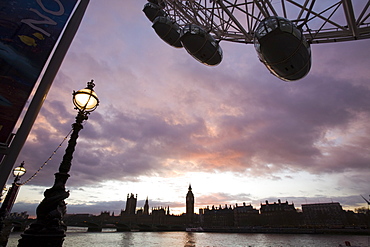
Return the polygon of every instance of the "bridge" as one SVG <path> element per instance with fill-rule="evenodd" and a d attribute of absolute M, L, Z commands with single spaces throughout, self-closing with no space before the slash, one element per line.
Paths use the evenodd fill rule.
<path fill-rule="evenodd" d="M 114 216 L 104 211 L 101 215 L 96 216 L 87 214 L 83 214 L 67 215 L 64 219 L 64 223 L 68 226 L 87 227 L 89 232 L 101 232 L 103 228 L 115 228 L 117 232 L 138 231 L 185 231 L 186 228 L 185 219 L 184 217 L 171 215 L 126 215 Z"/>
<path fill-rule="evenodd" d="M 117 232 L 128 232 L 130 231 L 135 232 L 137 231 L 146 232 L 171 231 L 185 231 L 185 226 L 177 225 L 164 225 L 150 224 L 122 223 L 108 223 L 94 222 L 90 222 L 84 221 L 86 222 L 80 222 L 79 224 L 67 225 L 69 226 L 88 227 L 87 232 L 102 232 L 103 227 L 104 228 L 115 228 Z"/>

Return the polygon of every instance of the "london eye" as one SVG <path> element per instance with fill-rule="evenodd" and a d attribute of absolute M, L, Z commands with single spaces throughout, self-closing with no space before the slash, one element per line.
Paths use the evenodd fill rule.
<path fill-rule="evenodd" d="M 160 38 L 170 45 L 177 48 L 185 48 L 187 52 L 201 63 L 212 66 L 219 64 L 222 60 L 221 41 L 238 43 L 253 44 L 260 60 L 272 74 L 285 81 L 299 80 L 309 73 L 311 65 L 311 53 L 310 46 L 314 44 L 361 40 L 370 38 L 370 1 L 355 1 L 349 0 L 327 1 L 305 0 L 209 0 L 149 0 L 144 6 L 143 11 L 151 22 L 153 28 Z"/>

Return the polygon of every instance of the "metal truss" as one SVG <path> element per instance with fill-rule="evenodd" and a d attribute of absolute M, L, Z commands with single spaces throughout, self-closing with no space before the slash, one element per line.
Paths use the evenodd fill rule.
<path fill-rule="evenodd" d="M 278 16 L 287 18 L 300 28 L 307 39 L 309 43 L 324 43 L 364 39 L 370 38 L 370 0 L 343 0 L 339 1 L 319 0 L 249 0 L 158 0 L 158 4 L 163 6 L 169 17 L 181 26 L 191 23 L 201 26 L 218 40 L 243 43 L 253 43 L 253 34 L 260 21 L 269 16 Z"/>

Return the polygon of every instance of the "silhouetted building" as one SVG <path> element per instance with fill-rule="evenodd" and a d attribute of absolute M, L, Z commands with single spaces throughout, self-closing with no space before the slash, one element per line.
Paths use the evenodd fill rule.
<path fill-rule="evenodd" d="M 261 204 L 260 210 L 255 209 L 251 204 L 247 205 L 244 202 L 242 206 L 235 205 L 234 207 L 228 205 L 216 207 L 199 209 L 199 215 L 194 213 L 194 196 L 190 184 L 186 196 L 186 213 L 181 215 L 170 215 L 170 211 L 169 206 L 153 208 L 149 212 L 149 202 L 147 197 L 143 206 L 140 210 L 136 210 L 137 198 L 132 193 L 127 196 L 126 209 L 121 211 L 121 216 L 115 216 L 108 211 L 102 211 L 100 215 L 96 216 L 87 214 L 66 215 L 64 220 L 68 225 L 81 226 L 88 226 L 88 231 L 101 231 L 103 227 L 110 227 L 113 225 L 117 227 L 117 231 L 182 231 L 189 227 L 194 228 L 201 226 L 205 231 L 246 232 L 253 232 L 257 231 L 268 232 L 276 231 L 281 232 L 281 229 L 287 229 L 287 232 L 303 229 L 311 231 L 310 227 L 315 228 L 337 228 L 354 229 L 355 226 L 362 229 L 370 227 L 370 215 L 362 213 L 355 213 L 351 211 L 345 212 L 342 208 L 339 203 L 302 204 L 302 213 L 298 213 L 293 204 L 279 200 L 278 202 Z"/>
<path fill-rule="evenodd" d="M 333 203 L 328 203 L 306 204 L 302 204 L 302 210 L 304 217 L 304 223 L 309 226 L 322 227 L 340 227 L 346 225 L 346 220 L 345 213 L 341 205 L 337 202 L 331 202 Z"/>
<path fill-rule="evenodd" d="M 165 223 L 166 210 L 165 209 L 161 207 L 162 208 L 158 208 L 152 209 L 152 220 L 153 224 L 160 225 L 164 225 Z"/>
<path fill-rule="evenodd" d="M 250 205 L 243 204 L 243 206 L 238 206 L 237 203 L 235 207 L 225 205 L 223 209 L 221 205 L 218 208 L 214 206 L 210 209 L 208 205 L 207 208 L 199 209 L 200 222 L 201 226 L 209 228 L 217 228 L 240 227 L 261 225 L 259 221 L 260 217 L 259 210 L 255 209 Z"/>
<path fill-rule="evenodd" d="M 291 226 L 295 226 L 299 225 L 299 215 L 296 210 L 293 203 L 289 204 L 287 201 L 282 203 L 280 199 L 279 198 L 278 202 L 270 203 L 266 200 L 266 204 L 261 204 L 260 210 L 261 216 L 261 224 L 271 226 L 278 227 Z"/>
<path fill-rule="evenodd" d="M 135 215 L 137 203 L 137 194 L 135 198 L 132 192 L 130 196 L 128 193 L 127 197 L 126 206 L 124 213 L 125 214 L 131 215 Z"/>
<path fill-rule="evenodd" d="M 143 215 L 149 215 L 149 208 L 148 197 L 147 197 L 145 202 L 144 207 Z"/>
<path fill-rule="evenodd" d="M 348 225 L 349 226 L 353 227 L 355 226 L 359 228 L 369 228 L 370 230 L 370 215 L 362 212 L 359 212 L 355 213 L 354 211 L 348 210 L 346 212 L 345 210 L 346 222 Z"/>
<path fill-rule="evenodd" d="M 258 220 L 259 212 L 258 210 L 253 208 L 251 204 L 249 205 L 245 205 L 247 204 L 243 203 L 243 206 L 238 206 L 238 204 L 237 203 L 234 209 L 234 225 L 237 226 L 255 226 L 259 224 Z"/>
<path fill-rule="evenodd" d="M 291 204 L 290 205 L 287 201 L 284 203 L 283 204 L 279 198 L 278 203 L 274 202 L 275 203 L 269 203 L 266 199 L 266 204 L 262 204 L 261 202 L 261 206 L 260 209 L 261 215 L 267 215 L 271 216 L 284 213 L 287 212 L 296 212 L 296 210 L 293 203 Z"/>
<path fill-rule="evenodd" d="M 232 208 L 227 206 L 226 204 L 224 208 L 222 208 L 220 204 L 219 208 L 213 206 L 210 210 L 208 206 L 207 208 L 202 210 L 203 215 L 202 216 L 202 220 L 203 226 L 211 228 L 214 227 L 230 227 L 234 226 L 234 213 Z"/>
<path fill-rule="evenodd" d="M 188 190 L 186 197 L 186 217 L 189 224 L 192 224 L 194 221 L 194 197 L 191 186 L 190 184 Z"/>

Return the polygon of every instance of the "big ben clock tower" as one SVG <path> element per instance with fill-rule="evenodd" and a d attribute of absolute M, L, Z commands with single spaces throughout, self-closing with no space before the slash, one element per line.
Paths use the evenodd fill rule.
<path fill-rule="evenodd" d="M 194 213 L 194 195 L 193 195 L 191 186 L 189 183 L 188 193 L 187 191 L 186 200 L 186 212 L 187 222 L 189 223 L 193 223 Z"/>

